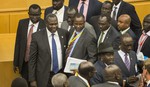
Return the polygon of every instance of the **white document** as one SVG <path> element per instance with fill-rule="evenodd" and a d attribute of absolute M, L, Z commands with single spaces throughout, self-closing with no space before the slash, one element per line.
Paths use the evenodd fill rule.
<path fill-rule="evenodd" d="M 73 73 L 72 69 L 73 70 L 78 70 L 79 64 L 82 62 L 86 62 L 87 60 L 78 59 L 76 58 L 68 57 L 67 60 L 65 67 L 64 72 L 69 73 Z"/>

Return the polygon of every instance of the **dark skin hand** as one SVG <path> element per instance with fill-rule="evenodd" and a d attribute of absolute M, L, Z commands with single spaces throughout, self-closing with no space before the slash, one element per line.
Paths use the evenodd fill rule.
<path fill-rule="evenodd" d="M 14 72 L 15 74 L 18 70 L 19 71 L 18 67 L 16 66 L 13 67 Z"/>
<path fill-rule="evenodd" d="M 37 85 L 36 81 L 32 81 L 31 83 L 30 81 L 30 86 L 33 87 L 37 87 Z"/>
<path fill-rule="evenodd" d="M 127 78 L 128 83 L 134 83 L 139 80 L 139 78 L 134 76 L 131 76 Z"/>

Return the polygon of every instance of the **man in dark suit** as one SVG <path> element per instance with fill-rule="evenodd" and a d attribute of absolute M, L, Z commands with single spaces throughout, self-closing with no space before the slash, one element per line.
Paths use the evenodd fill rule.
<path fill-rule="evenodd" d="M 100 15 L 98 20 L 99 28 L 101 32 L 98 39 L 97 43 L 97 47 L 98 47 L 102 44 L 100 43 L 105 43 L 109 44 L 113 46 L 114 50 L 119 49 L 120 38 L 119 40 L 120 36 L 120 34 L 110 23 L 111 19 L 110 15 L 105 14 L 101 14 L 103 15 Z"/>
<path fill-rule="evenodd" d="M 41 10 L 40 6 L 36 4 L 32 4 L 29 8 L 29 13 L 28 11 L 29 17 L 30 18 L 23 19 L 19 21 L 16 37 L 15 49 L 14 54 L 14 59 L 13 63 L 14 67 L 14 72 L 16 72 L 19 68 L 19 72 L 23 78 L 25 78 L 28 82 L 28 65 L 29 55 L 30 45 L 32 32 L 33 34 L 34 32 L 42 30 L 45 26 L 44 20 L 43 20 L 40 18 L 41 14 Z"/>
<path fill-rule="evenodd" d="M 115 51 L 114 55 L 115 57 L 115 64 L 118 65 L 122 72 L 123 78 L 125 81 L 126 79 L 126 87 L 130 87 L 129 84 L 134 83 L 137 81 L 138 81 L 138 77 L 136 77 L 138 71 L 137 70 L 137 57 L 135 52 L 133 51 L 132 50 L 133 41 L 132 37 L 128 34 L 126 34 L 128 33 L 124 34 L 121 36 L 121 40 L 120 49 L 121 50 Z"/>
<path fill-rule="evenodd" d="M 105 82 L 104 71 L 105 67 L 107 67 L 109 65 L 114 63 L 114 52 L 113 47 L 112 47 L 108 44 L 106 43 L 105 43 L 101 44 L 101 46 L 97 49 L 99 50 L 97 54 L 95 56 L 99 57 L 98 58 L 98 60 L 94 65 L 95 67 L 97 72 L 95 74 L 91 79 L 90 81 L 91 85 L 99 84 L 100 83 L 104 83 Z"/>
<path fill-rule="evenodd" d="M 113 7 L 112 2 L 108 1 L 104 1 L 100 10 L 101 12 L 101 14 L 106 14 L 111 15 L 112 7 L 112 5 Z M 91 17 L 89 22 L 94 28 L 97 35 L 97 38 L 100 34 L 100 32 L 99 28 L 98 19 L 100 15 L 96 16 L 93 16 Z M 117 25 L 117 21 L 113 19 L 111 19 L 111 22 L 110 22 L 112 26 L 116 29 L 118 28 Z"/>
<path fill-rule="evenodd" d="M 91 87 L 121 87 L 119 84 L 119 83 L 122 79 L 122 76 L 120 68 L 116 65 L 109 65 L 104 69 L 105 75 L 104 74 L 106 82 L 104 83 L 98 84 Z"/>
<path fill-rule="evenodd" d="M 66 12 L 67 8 L 68 7 L 64 6 L 64 0 L 52 0 L 52 6 L 45 9 L 44 18 L 45 20 L 47 14 L 48 15 L 50 13 L 52 13 L 56 15 L 58 19 L 59 29 L 61 27 L 61 23 L 66 19 Z"/>
<path fill-rule="evenodd" d="M 133 50 L 136 51 L 137 50 L 138 40 L 137 36 L 135 34 L 130 27 L 131 19 L 129 15 L 127 14 L 123 14 L 119 16 L 121 17 L 118 18 L 118 29 L 119 29 L 121 34 L 123 34 L 127 33 L 132 37 L 134 41 L 132 42 L 134 42 L 133 45 L 134 43 Z"/>
<path fill-rule="evenodd" d="M 60 72 L 62 72 L 63 66 L 64 68 L 65 56 L 65 51 L 67 46 L 68 38 L 67 40 L 68 34 L 68 33 L 66 30 L 58 28 L 58 21 L 56 15 L 52 14 L 48 14 L 46 17 L 46 29 L 43 30 L 32 35 L 31 47 L 29 48 L 31 49 L 30 53 L 29 68 L 29 79 L 31 87 L 52 87 L 51 80 L 52 76 L 57 73 Z"/>
<path fill-rule="evenodd" d="M 80 12 L 82 7 L 82 3 L 84 5 L 83 9 L 83 15 L 84 15 L 87 22 L 89 22 L 89 19 L 93 16 L 100 15 L 100 11 L 99 10 L 101 9 L 102 3 L 97 0 L 69 0 L 69 5 L 67 6 L 71 7 L 75 7 L 79 9 L 78 10 L 81 14 L 82 12 Z"/>
<path fill-rule="evenodd" d="M 69 87 L 90 87 L 90 86 L 89 82 L 91 77 L 95 74 L 96 71 L 94 65 L 90 62 L 81 62 L 79 66 L 78 71 L 79 72 L 78 76 L 73 76 L 69 77 L 69 80 L 68 78 L 70 85 L 69 83 Z"/>
<path fill-rule="evenodd" d="M 137 36 L 139 39 L 141 32 L 141 27 L 142 29 L 141 24 L 139 18 L 135 10 L 135 7 L 132 5 L 128 3 L 123 1 L 124 0 L 112 0 L 114 4 L 111 15 L 111 17 L 115 19 L 116 20 L 118 20 L 118 17 L 123 14 L 128 14 L 131 18 L 131 22 L 130 27 L 132 30 Z"/>
<path fill-rule="evenodd" d="M 150 48 L 149 50 L 150 46 L 150 14 L 149 14 L 146 16 L 145 17 L 143 21 L 143 31 L 141 36 L 140 37 L 138 44 L 138 48 L 137 53 L 140 52 L 142 52 L 145 57 L 150 58 Z"/>
<path fill-rule="evenodd" d="M 85 28 L 84 26 L 85 24 L 84 16 L 82 14 L 78 13 L 78 15 L 77 13 L 74 19 L 74 30 L 72 33 L 71 31 L 70 38 L 67 50 L 66 51 L 66 58 L 70 57 L 74 57 L 75 58 L 87 60 L 93 62 L 95 62 L 96 58 L 93 56 L 95 55 L 97 51 L 96 46 L 96 41 L 93 35 L 86 29 Z"/>
<path fill-rule="evenodd" d="M 78 13 L 78 10 L 76 8 L 70 7 L 69 7 L 66 12 L 67 14 L 67 20 L 63 22 L 62 21 L 61 28 L 64 29 L 65 29 L 71 32 L 74 28 L 72 27 L 74 27 L 73 24 L 74 20 L 74 16 Z M 85 27 L 96 39 L 96 34 L 92 25 L 91 25 L 87 22 L 85 22 Z"/>

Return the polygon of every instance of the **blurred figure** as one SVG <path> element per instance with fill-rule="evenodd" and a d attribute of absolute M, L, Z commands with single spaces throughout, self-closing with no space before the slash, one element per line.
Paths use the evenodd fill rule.
<path fill-rule="evenodd" d="M 97 0 L 69 0 L 69 5 L 67 6 L 72 7 L 78 8 L 78 12 L 84 15 L 85 19 L 85 21 L 89 22 L 89 19 L 93 16 L 100 15 L 101 14 L 99 10 L 101 9 L 102 3 Z"/>
<path fill-rule="evenodd" d="M 69 87 L 69 85 L 68 80 L 66 75 L 62 73 L 59 73 L 55 74 L 52 78 L 51 82 L 52 82 L 53 87 Z"/>
<path fill-rule="evenodd" d="M 78 70 L 79 74 L 78 76 L 73 76 L 69 77 L 69 81 L 70 85 L 69 83 L 70 86 L 68 87 L 90 87 L 89 80 L 90 82 L 91 77 L 93 77 L 93 75 L 94 75 L 96 71 L 93 64 L 90 62 L 84 62 L 80 63 Z"/>
<path fill-rule="evenodd" d="M 122 74 L 120 68 L 116 65 L 109 65 L 105 68 L 104 73 L 104 74 L 106 82 L 104 83 L 98 84 L 91 87 L 121 87 L 119 84 L 122 79 Z"/>
<path fill-rule="evenodd" d="M 24 78 L 19 77 L 17 78 L 16 78 L 12 81 L 11 86 L 12 87 L 28 87 L 28 83 L 27 82 Z"/>

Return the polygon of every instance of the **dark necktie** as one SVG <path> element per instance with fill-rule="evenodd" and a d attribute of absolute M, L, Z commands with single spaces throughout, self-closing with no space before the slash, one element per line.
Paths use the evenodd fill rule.
<path fill-rule="evenodd" d="M 32 24 L 27 37 L 27 43 L 25 56 L 25 62 L 29 61 L 29 57 L 30 47 L 32 37 L 33 29 L 34 25 Z"/>
<path fill-rule="evenodd" d="M 125 55 L 125 64 L 128 70 L 130 71 L 130 62 L 127 56 L 127 53 L 125 53 L 124 57 Z"/>
<path fill-rule="evenodd" d="M 115 20 L 116 20 L 115 17 L 116 17 L 116 13 L 117 7 L 114 7 L 113 16 L 111 17 Z"/>
<path fill-rule="evenodd" d="M 84 10 L 84 1 L 83 1 L 81 6 L 80 9 L 80 13 L 83 14 Z"/>
<path fill-rule="evenodd" d="M 52 69 L 54 73 L 57 73 L 59 70 L 58 62 L 57 49 L 56 43 L 54 37 L 55 34 L 52 34 L 52 49 L 53 63 L 53 69 Z"/>
<path fill-rule="evenodd" d="M 72 48 L 75 41 L 75 40 L 71 42 L 68 47 L 66 51 L 66 58 L 68 58 Z M 74 37 L 71 39 L 74 39 L 75 38 L 77 34 L 75 33 L 74 32 Z"/>
<path fill-rule="evenodd" d="M 104 33 L 103 30 L 99 38 L 98 42 L 97 46 L 98 45 L 99 48 L 99 44 L 102 43 L 102 40 L 104 36 Z"/>

